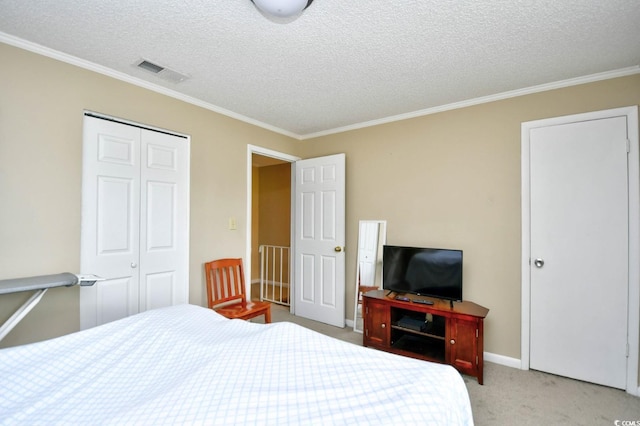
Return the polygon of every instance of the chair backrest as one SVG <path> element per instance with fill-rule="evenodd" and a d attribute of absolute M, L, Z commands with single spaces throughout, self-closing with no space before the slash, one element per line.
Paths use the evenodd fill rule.
<path fill-rule="evenodd" d="M 219 259 L 205 263 L 205 267 L 208 307 L 213 308 L 218 305 L 223 304 L 227 304 L 234 301 L 246 303 L 245 292 L 245 286 L 242 259 L 229 259 Z"/>

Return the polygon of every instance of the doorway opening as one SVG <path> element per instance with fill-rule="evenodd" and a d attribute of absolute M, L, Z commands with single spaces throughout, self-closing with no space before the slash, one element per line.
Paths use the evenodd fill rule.
<path fill-rule="evenodd" d="M 291 204 L 292 172 L 291 163 L 299 158 L 285 154 L 250 145 L 248 149 L 247 170 L 248 193 L 247 208 L 247 253 L 246 270 L 248 290 L 252 300 L 262 299 L 290 307 L 293 313 L 292 284 L 289 265 L 292 228 Z"/>

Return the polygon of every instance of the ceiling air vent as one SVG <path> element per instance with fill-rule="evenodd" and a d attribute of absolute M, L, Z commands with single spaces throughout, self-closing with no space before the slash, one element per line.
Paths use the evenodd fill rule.
<path fill-rule="evenodd" d="M 188 79 L 188 76 L 185 75 L 178 72 L 154 63 L 144 59 L 141 59 L 133 65 L 144 70 L 150 72 L 163 79 L 175 83 L 179 83 Z"/>
<path fill-rule="evenodd" d="M 151 72 L 157 74 L 164 70 L 165 68 L 150 62 L 146 60 L 143 60 L 139 62 L 137 66 L 141 68 Z"/>

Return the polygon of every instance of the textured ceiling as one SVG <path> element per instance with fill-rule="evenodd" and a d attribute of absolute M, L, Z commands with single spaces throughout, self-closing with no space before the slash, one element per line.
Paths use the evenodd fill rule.
<path fill-rule="evenodd" d="M 294 137 L 306 138 L 424 113 L 481 98 L 569 80 L 636 73 L 640 62 L 640 0 L 317 0 L 297 19 L 277 20 L 263 16 L 249 0 L 120 0 L 98 1 L 74 0 L 0 0 L 0 41 L 39 51 L 91 68 L 104 69 L 183 97 L 208 108 Z M 132 65 L 143 58 L 189 76 L 185 82 L 171 83 Z"/>

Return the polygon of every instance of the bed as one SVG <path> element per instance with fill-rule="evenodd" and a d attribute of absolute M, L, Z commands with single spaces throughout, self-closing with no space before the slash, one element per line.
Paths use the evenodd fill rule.
<path fill-rule="evenodd" d="M 208 309 L 191 305 L 179 305 L 149 311 L 97 327 L 46 341 L 0 350 L 0 424 L 208 424 L 232 425 L 239 424 L 327 424 L 472 425 L 473 421 L 467 390 L 460 374 L 453 367 L 398 356 L 344 342 L 287 322 L 262 324 L 227 319 Z"/>

